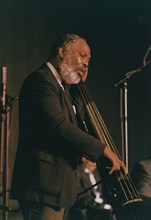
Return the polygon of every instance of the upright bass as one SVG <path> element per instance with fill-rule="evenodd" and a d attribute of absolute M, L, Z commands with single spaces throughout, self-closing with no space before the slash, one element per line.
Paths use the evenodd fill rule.
<path fill-rule="evenodd" d="M 105 190 L 107 197 L 108 201 L 112 206 L 117 220 L 148 220 L 148 216 L 146 208 L 142 199 L 138 193 L 135 187 L 129 174 L 125 174 L 122 168 L 118 171 L 114 171 L 113 174 L 109 175 L 108 170 L 105 168 L 111 165 L 109 160 L 102 155 L 97 162 L 97 166 L 104 184 Z M 85 105 L 87 113 L 94 131 L 95 131 L 97 137 L 104 143 L 122 160 L 118 151 L 108 130 L 93 100 L 91 100 L 84 82 L 80 82 L 77 86 L 81 97 Z"/>

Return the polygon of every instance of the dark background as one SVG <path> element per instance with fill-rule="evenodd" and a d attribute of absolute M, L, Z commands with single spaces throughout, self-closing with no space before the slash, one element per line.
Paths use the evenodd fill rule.
<path fill-rule="evenodd" d="M 143 64 L 143 58 L 151 42 L 151 3 L 148 1 L 95 1 L 91 0 L 71 1 L 47 1 L 43 0 L 39 1 L 6 1 L 0 1 L 0 67 L 6 66 L 8 70 L 7 89 L 7 94 L 13 97 L 18 96 L 21 85 L 25 77 L 36 68 L 46 61 L 51 45 L 59 35 L 66 32 L 79 34 L 86 38 L 92 50 L 92 56 L 87 84 L 120 153 L 121 153 L 120 105 L 119 103 L 120 95 L 120 87 L 114 87 L 114 83 L 123 78 L 124 74 L 139 67 Z M 129 171 L 135 162 L 151 155 L 151 99 L 151 65 L 141 71 L 128 80 L 128 124 L 129 152 L 128 156 L 129 160 Z M 18 103 L 17 101 L 12 104 L 12 112 L 10 132 L 10 143 L 9 152 L 11 172 L 13 167 L 17 144 L 18 134 Z M 150 53 L 147 59 L 151 59 Z"/>

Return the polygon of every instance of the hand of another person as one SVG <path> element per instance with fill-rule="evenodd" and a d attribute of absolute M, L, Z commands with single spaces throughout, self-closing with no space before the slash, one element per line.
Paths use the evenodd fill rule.
<path fill-rule="evenodd" d="M 116 170 L 120 170 L 122 167 L 125 173 L 126 174 L 127 174 L 127 170 L 124 163 L 122 163 L 124 162 L 120 160 L 116 153 L 113 152 L 109 147 L 105 147 L 104 152 L 103 150 L 103 155 L 107 158 L 112 162 L 112 167 L 108 168 L 110 169 L 109 174 L 111 174 Z"/>

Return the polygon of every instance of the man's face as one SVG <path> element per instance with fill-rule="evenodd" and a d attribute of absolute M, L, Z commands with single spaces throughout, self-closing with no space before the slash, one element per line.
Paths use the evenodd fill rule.
<path fill-rule="evenodd" d="M 61 58 L 61 62 L 59 66 L 60 75 L 65 82 L 69 84 L 77 84 L 82 78 L 83 82 L 86 78 L 88 73 L 88 66 L 91 54 L 90 53 L 90 49 L 86 42 L 82 39 L 78 39 L 74 42 L 70 42 L 65 49 L 62 49 Z"/>

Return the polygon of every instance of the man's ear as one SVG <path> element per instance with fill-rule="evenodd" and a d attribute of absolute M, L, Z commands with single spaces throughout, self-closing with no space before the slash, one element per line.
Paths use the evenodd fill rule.
<path fill-rule="evenodd" d="M 59 46 L 58 53 L 61 59 L 62 57 L 63 59 L 64 54 L 64 50 L 61 46 L 60 48 Z"/>

